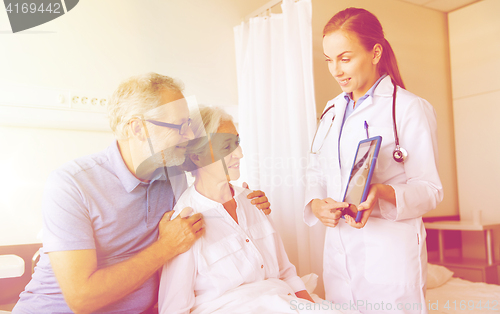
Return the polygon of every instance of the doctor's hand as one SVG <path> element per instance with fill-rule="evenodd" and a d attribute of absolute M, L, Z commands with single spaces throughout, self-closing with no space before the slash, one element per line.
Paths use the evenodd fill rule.
<path fill-rule="evenodd" d="M 392 186 L 377 183 L 370 185 L 370 189 L 366 201 L 362 203 L 357 207 L 358 211 L 362 211 L 362 216 L 360 222 L 356 223 L 354 218 L 346 215 L 346 223 L 353 227 L 358 229 L 363 228 L 366 224 L 373 210 L 374 206 L 378 201 L 379 198 L 383 199 L 390 202 L 394 205 L 396 205 L 395 192 Z"/>
<path fill-rule="evenodd" d="M 251 203 L 255 205 L 256 207 L 264 212 L 264 214 L 268 215 L 271 213 L 270 204 L 267 197 L 263 191 L 257 190 L 256 190 L 247 195 L 247 199 L 252 199 Z M 248 189 L 249 189 L 248 183 L 244 182 L 242 186 L 243 188 Z"/>
<path fill-rule="evenodd" d="M 331 198 L 327 198 L 322 200 L 318 199 L 311 200 L 311 208 L 313 213 L 325 226 L 333 228 L 337 226 L 342 215 L 342 209 L 346 208 L 350 205 L 345 202 L 337 202 Z"/>

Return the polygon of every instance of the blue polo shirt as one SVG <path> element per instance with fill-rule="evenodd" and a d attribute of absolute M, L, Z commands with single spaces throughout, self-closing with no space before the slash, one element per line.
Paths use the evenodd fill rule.
<path fill-rule="evenodd" d="M 157 226 L 164 213 L 173 209 L 174 196 L 170 182 L 161 172 L 148 183 L 138 180 L 127 168 L 120 154 L 117 143 L 115 142 L 105 150 L 99 153 L 77 159 L 65 165 L 51 174 L 46 185 L 42 206 L 44 224 L 43 235 L 43 252 L 30 282 L 22 293 L 13 313 L 72 313 L 65 301 L 51 267 L 47 252 L 74 250 L 95 249 L 98 261 L 98 268 L 103 268 L 128 259 L 157 240 L 158 232 Z M 99 313 L 140 313 L 157 303 L 158 277 L 154 275 L 138 289 L 121 300 L 100 310 Z"/>

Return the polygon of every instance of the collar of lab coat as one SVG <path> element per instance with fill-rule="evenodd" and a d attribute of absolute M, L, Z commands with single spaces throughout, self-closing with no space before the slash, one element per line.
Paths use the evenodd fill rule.
<path fill-rule="evenodd" d="M 378 85 L 375 89 L 373 97 L 369 97 L 362 102 L 360 106 L 357 110 L 361 110 L 373 104 L 374 97 L 392 97 L 393 90 L 393 86 L 391 78 L 388 74 Z M 345 113 L 346 107 L 348 103 L 345 98 L 346 93 L 344 92 L 338 96 L 334 99 L 328 102 L 326 108 L 330 107 L 334 102 L 335 106 L 335 113 L 337 117 L 336 121 L 333 127 L 337 129 L 338 134 L 342 125 L 342 121 Z M 357 113 L 355 111 L 353 114 Z"/>
<path fill-rule="evenodd" d="M 391 77 L 388 75 L 382 80 L 374 91 L 374 96 L 391 97 L 392 97 L 393 89 L 394 85 L 392 84 Z"/>
<path fill-rule="evenodd" d="M 390 76 L 386 76 L 377 86 L 374 91 L 374 97 L 378 96 L 385 97 L 392 97 L 393 89 L 393 85 Z M 340 113 L 344 113 L 348 102 L 346 101 L 345 96 L 348 95 L 344 92 L 333 100 L 329 102 L 326 107 L 327 109 L 331 104 L 331 103 L 335 102 L 335 106 L 336 112 Z M 373 97 L 370 96 L 361 103 L 360 108 L 362 108 L 371 105 L 373 102 Z"/>
<path fill-rule="evenodd" d="M 345 98 L 346 93 L 344 92 L 335 98 L 327 102 L 324 111 L 328 110 L 334 104 L 334 108 L 335 116 L 343 116 L 345 112 L 346 107 L 348 103 Z M 392 97 L 393 89 L 393 85 L 389 75 L 380 81 L 380 82 L 374 91 L 374 96 L 385 97 Z M 359 106 L 362 108 L 371 105 L 373 102 L 373 97 L 369 97 Z M 340 131 L 341 124 L 337 124 L 337 131 Z"/>

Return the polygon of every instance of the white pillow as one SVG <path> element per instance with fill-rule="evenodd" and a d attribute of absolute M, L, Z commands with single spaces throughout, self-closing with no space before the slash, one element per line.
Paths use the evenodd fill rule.
<path fill-rule="evenodd" d="M 314 301 L 316 303 L 320 303 L 325 300 L 320 298 L 317 294 L 314 293 L 315 287 L 316 289 L 318 279 L 318 275 L 314 273 L 309 274 L 301 277 L 301 278 L 305 285 L 306 289 L 306 290 Z"/>
<path fill-rule="evenodd" d="M 310 294 L 312 294 L 314 291 L 317 285 L 318 277 L 318 275 L 314 273 L 310 273 L 310 274 L 301 277 L 301 278 L 305 285 L 306 289 L 306 291 Z"/>
<path fill-rule="evenodd" d="M 427 289 L 437 288 L 445 283 L 453 276 L 453 272 L 445 267 L 444 266 L 436 265 L 428 263 L 427 266 Z"/>

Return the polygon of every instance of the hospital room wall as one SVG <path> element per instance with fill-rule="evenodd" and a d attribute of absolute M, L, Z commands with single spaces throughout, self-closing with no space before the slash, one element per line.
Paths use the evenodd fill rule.
<path fill-rule="evenodd" d="M 5 10 L 0 10 L 0 81 L 26 86 L 26 93 L 33 87 L 42 87 L 66 90 L 81 90 L 109 95 L 121 80 L 129 76 L 152 71 L 158 72 L 182 80 L 186 88 L 185 95 L 196 95 L 199 103 L 223 106 L 237 105 L 236 71 L 233 36 L 233 27 L 241 22 L 242 17 L 257 8 L 243 0 L 137 1 L 107 1 L 89 0 L 81 2 L 70 12 L 50 22 L 19 34 L 9 34 L 10 27 Z M 44 185 L 49 173 L 69 160 L 104 149 L 114 140 L 111 132 L 59 129 L 57 124 L 47 124 L 42 128 L 30 127 L 15 120 L 0 123 L 0 172 L 3 179 L 0 183 L 0 246 L 41 242 L 37 236 L 42 227 L 41 202 Z"/>
<path fill-rule="evenodd" d="M 0 80 L 24 85 L 73 90 L 86 90 L 109 94 L 121 79 L 139 73 L 154 71 L 178 78 L 186 84 L 186 95 L 195 95 L 200 103 L 228 106 L 237 104 L 236 75 L 233 36 L 233 27 L 241 22 L 243 17 L 268 1 L 212 0 L 149 2 L 147 6 L 140 2 L 101 1 L 90 0 L 79 3 L 77 7 L 64 16 L 19 35 L 1 34 L 0 46 L 10 48 L 1 50 L 0 67 Z M 409 90 L 429 100 L 435 107 L 438 115 L 440 160 L 439 166 L 446 196 L 444 202 L 429 215 L 457 215 L 457 201 L 449 61 L 448 56 L 446 14 L 395 0 L 338 0 L 313 0 L 313 24 L 314 64 L 317 108 L 320 112 L 326 102 L 340 92 L 323 61 L 321 41 L 323 26 L 334 13 L 348 6 L 360 6 L 374 12 L 380 19 L 398 57 L 401 70 Z M 111 142 L 111 132 L 72 130 L 56 130 L 56 126 L 44 128 L 31 128 L 24 126 L 0 125 L 4 153 L 0 166 L 11 179 L 0 186 L 0 213 L 5 219 L 0 219 L 0 245 L 35 242 L 41 223 L 40 203 L 44 183 L 48 173 L 66 161 L 103 149 Z M 0 10 L 0 30 L 10 29 L 6 13 Z"/>
<path fill-rule="evenodd" d="M 500 0 L 483 0 L 449 14 L 451 70 L 456 141 L 457 169 L 460 215 L 463 220 L 472 220 L 473 212 L 480 209 L 483 223 L 500 223 L 500 212 L 498 208 L 498 180 L 500 176 L 500 165 L 498 161 L 500 153 L 498 120 L 500 116 L 500 108 L 499 104 L 500 94 L 500 21 L 497 16 L 500 11 Z M 484 245 L 479 245 L 484 239 L 481 233 L 470 233 L 463 237 L 463 251 L 465 256 L 484 256 Z M 499 257 L 500 234 L 495 230 L 496 254 Z"/>
<path fill-rule="evenodd" d="M 312 0 L 313 8 L 313 26 L 314 72 L 316 102 L 318 116 L 322 112 L 327 101 L 333 98 L 341 92 L 340 88 L 329 72 L 322 51 L 322 31 L 324 26 L 335 13 L 348 7 L 362 7 L 375 14 L 383 26 L 386 37 L 390 43 L 396 55 L 401 74 L 407 89 L 411 92 L 429 101 L 436 110 L 438 127 L 439 171 L 444 190 L 444 199 L 437 208 L 429 212 L 426 217 L 458 215 L 458 196 L 457 187 L 453 113 L 448 38 L 448 29 L 447 14 L 405 2 L 392 0 L 339 0 L 335 1 L 327 0 Z"/>

